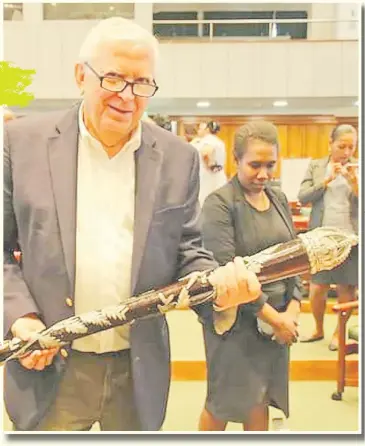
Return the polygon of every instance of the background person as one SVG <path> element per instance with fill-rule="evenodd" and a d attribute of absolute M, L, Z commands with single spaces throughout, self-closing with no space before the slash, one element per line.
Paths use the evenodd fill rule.
<path fill-rule="evenodd" d="M 309 226 L 310 229 L 322 226 L 330 226 L 339 228 L 349 232 L 358 233 L 358 189 L 357 160 L 353 158 L 357 143 L 357 131 L 352 125 L 342 124 L 332 130 L 330 137 L 330 153 L 327 157 L 311 161 L 300 187 L 298 198 L 302 204 L 312 204 Z M 349 258 L 340 266 L 330 271 L 322 271 L 312 276 L 310 282 L 309 297 L 315 322 L 315 330 L 310 336 L 301 338 L 301 342 L 314 342 L 324 339 L 324 318 L 327 295 L 331 284 L 336 284 L 338 303 L 345 303 L 356 299 L 356 290 L 358 283 L 358 249 L 356 245 L 352 250 Z M 329 346 L 330 350 L 338 350 L 338 326 L 333 335 Z"/>
<path fill-rule="evenodd" d="M 225 144 L 217 135 L 220 129 L 220 127 L 218 123 L 214 121 L 200 123 L 197 132 L 197 137 L 191 142 L 198 150 L 200 157 L 200 187 L 199 200 L 202 206 L 205 199 L 209 194 L 225 184 L 227 180 L 224 169 L 226 154 Z"/>

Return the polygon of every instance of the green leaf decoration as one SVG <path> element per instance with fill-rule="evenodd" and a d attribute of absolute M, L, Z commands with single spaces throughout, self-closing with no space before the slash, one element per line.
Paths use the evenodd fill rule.
<path fill-rule="evenodd" d="M 34 95 L 32 93 L 24 91 L 28 86 L 30 86 L 33 80 L 33 76 L 36 71 L 29 69 L 22 69 L 11 63 L 4 61 L 0 61 L 0 106 L 16 106 L 25 107 L 34 99 Z"/>

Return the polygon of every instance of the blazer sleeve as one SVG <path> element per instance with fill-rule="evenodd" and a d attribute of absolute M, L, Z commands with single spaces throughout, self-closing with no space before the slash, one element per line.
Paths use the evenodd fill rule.
<path fill-rule="evenodd" d="M 186 202 L 182 236 L 179 244 L 178 259 L 178 265 L 177 278 L 182 277 L 194 271 L 200 271 L 218 267 L 217 263 L 213 258 L 212 254 L 202 247 L 201 222 L 201 211 L 198 198 L 199 192 L 199 156 L 197 151 L 194 151 L 193 160 L 189 183 L 189 188 Z"/>
<path fill-rule="evenodd" d="M 311 161 L 306 172 L 304 177 L 301 183 L 298 195 L 298 199 L 302 204 L 306 204 L 315 202 L 322 198 L 325 191 L 325 186 L 324 188 L 323 182 L 314 181 L 313 171 L 315 167 L 316 161 Z"/>
<path fill-rule="evenodd" d="M 214 257 L 219 264 L 223 265 L 233 260 L 236 255 L 235 240 L 233 216 L 232 215 L 228 203 L 219 195 L 215 193 L 209 196 L 208 196 L 203 205 L 202 214 L 202 230 L 204 247 L 213 252 Z"/>
<path fill-rule="evenodd" d="M 178 260 L 177 279 L 185 276 L 195 271 L 202 271 L 216 268 L 218 265 L 214 259 L 212 253 L 203 248 L 202 244 L 201 225 L 201 211 L 198 198 L 199 192 L 199 156 L 198 151 L 194 151 L 192 166 L 189 181 L 189 188 L 186 201 L 184 221 L 182 235 L 179 245 L 178 256 Z M 192 307 L 199 317 L 200 322 L 213 326 L 213 302 L 208 302 Z"/>
<path fill-rule="evenodd" d="M 4 204 L 3 239 L 4 288 L 4 337 L 10 337 L 10 329 L 15 320 L 30 313 L 38 313 L 39 311 L 24 280 L 21 268 L 14 256 L 14 252 L 18 246 L 18 235 L 16 219 L 13 206 L 13 191 L 12 168 L 10 145 L 7 129 L 7 125 L 4 126 L 4 171 L 3 202 Z"/>

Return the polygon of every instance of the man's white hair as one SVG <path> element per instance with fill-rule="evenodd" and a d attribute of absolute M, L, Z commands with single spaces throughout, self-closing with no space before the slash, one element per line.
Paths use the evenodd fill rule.
<path fill-rule="evenodd" d="M 148 31 L 133 21 L 120 17 L 113 17 L 101 21 L 91 29 L 80 48 L 79 55 L 79 62 L 83 63 L 94 56 L 99 45 L 106 42 L 127 41 L 131 41 L 143 44 L 150 48 L 153 52 L 155 61 L 157 63 L 159 55 L 159 44 L 156 38 Z"/>

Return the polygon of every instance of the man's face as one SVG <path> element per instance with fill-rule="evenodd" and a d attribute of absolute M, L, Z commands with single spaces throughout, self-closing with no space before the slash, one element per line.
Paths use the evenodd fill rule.
<path fill-rule="evenodd" d="M 136 128 L 146 108 L 149 98 L 139 97 L 133 95 L 131 86 L 129 86 L 121 93 L 107 91 L 100 86 L 100 79 L 84 64 L 77 64 L 75 73 L 77 83 L 83 95 L 84 103 L 84 122 L 89 132 L 106 146 L 111 146 L 129 139 L 131 134 Z M 87 61 L 94 70 L 101 76 L 119 76 L 125 80 L 132 82 L 136 81 L 154 84 L 154 68 L 155 63 L 153 51 L 149 48 L 141 44 L 129 41 L 120 41 L 113 43 L 103 43 L 98 46 L 92 59 Z"/>

